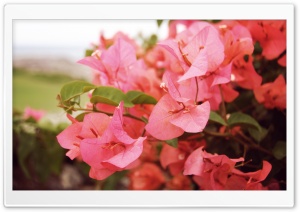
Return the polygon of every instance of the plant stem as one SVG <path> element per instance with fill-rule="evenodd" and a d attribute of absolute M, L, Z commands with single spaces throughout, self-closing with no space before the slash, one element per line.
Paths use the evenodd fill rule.
<path fill-rule="evenodd" d="M 102 190 L 103 185 L 103 181 L 97 180 L 95 184 L 95 190 Z"/>
<path fill-rule="evenodd" d="M 221 133 L 205 130 L 203 130 L 203 133 L 211 136 L 222 137 L 228 137 L 232 135 L 229 133 Z"/>
<path fill-rule="evenodd" d="M 94 110 L 90 109 L 79 108 L 75 108 L 72 110 L 77 111 L 77 110 L 79 111 L 94 112 L 103 113 L 107 115 L 111 116 L 114 114 L 112 113 L 111 113 L 95 109 Z M 122 114 L 125 115 L 123 116 L 129 117 L 136 120 L 143 122 L 147 124 L 148 123 L 146 119 L 143 119 L 135 116 L 129 113 Z"/>
<path fill-rule="evenodd" d="M 225 103 L 223 94 L 222 89 L 220 84 L 219 87 L 219 88 L 222 101 L 221 104 L 221 112 L 220 110 L 221 114 L 221 115 L 225 122 L 227 123 L 226 113 L 227 114 Z"/>

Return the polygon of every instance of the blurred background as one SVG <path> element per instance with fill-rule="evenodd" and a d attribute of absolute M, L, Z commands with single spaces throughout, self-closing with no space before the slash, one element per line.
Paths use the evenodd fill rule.
<path fill-rule="evenodd" d="M 64 83 L 74 80 L 81 80 L 92 81 L 92 70 L 76 62 L 85 56 L 85 52 L 93 43 L 97 44 L 101 33 L 108 38 L 112 37 L 116 32 L 121 31 L 134 39 L 142 36 L 148 37 L 155 33 L 161 39 L 167 37 L 167 22 L 158 27 L 156 20 L 100 20 L 14 20 L 13 25 L 13 137 L 13 189 L 17 190 L 66 189 L 97 189 L 97 183 L 88 177 L 88 167 L 77 161 L 72 161 L 65 155 L 66 151 L 59 146 L 55 136 L 70 124 L 63 110 L 57 106 L 56 97 Z M 109 185 L 103 189 L 117 189 Z"/>

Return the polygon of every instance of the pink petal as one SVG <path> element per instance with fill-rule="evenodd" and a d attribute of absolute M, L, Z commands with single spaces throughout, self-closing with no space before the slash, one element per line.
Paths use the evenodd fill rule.
<path fill-rule="evenodd" d="M 194 61 L 191 65 L 191 66 L 188 70 L 178 81 L 179 82 L 186 80 L 190 78 L 198 76 L 202 76 L 206 74 L 208 67 L 208 63 L 207 56 L 205 48 L 204 50 L 201 50 L 200 52 L 197 56 Z"/>
<path fill-rule="evenodd" d="M 106 70 L 105 69 L 105 68 L 101 61 L 96 58 L 92 56 L 88 56 L 90 57 L 86 57 L 78 61 L 78 63 L 89 66 L 91 68 L 95 70 L 102 71 Z"/>
<path fill-rule="evenodd" d="M 58 135 L 57 134 L 57 139 L 59 143 L 63 148 L 68 149 L 73 149 L 74 145 L 72 144 L 77 143 L 78 143 L 82 140 L 77 137 L 82 128 L 83 123 L 77 122 L 79 123 L 75 123 L 69 126 L 63 131 Z"/>
<path fill-rule="evenodd" d="M 184 130 L 184 131 L 193 133 L 200 132 L 203 130 L 207 123 L 209 116 L 210 110 L 210 106 L 209 102 L 205 102 L 204 104 L 198 105 L 194 107 L 188 112 L 181 112 L 173 115 L 171 119 L 170 118 L 170 122 L 176 126 L 177 126 Z"/>
<path fill-rule="evenodd" d="M 178 76 L 179 75 L 170 71 L 166 71 L 163 76 L 163 81 L 165 81 L 168 89 L 168 93 L 172 96 L 173 99 L 179 102 L 185 102 L 189 99 L 182 97 L 180 90 L 179 92 L 179 86 L 180 86 L 177 82 Z"/>
<path fill-rule="evenodd" d="M 262 169 L 254 172 L 250 172 L 244 173 L 239 170 L 235 169 L 234 168 L 233 173 L 238 175 L 241 176 L 246 177 L 250 177 L 255 180 L 257 181 L 255 182 L 260 182 L 266 179 L 266 178 L 270 172 L 272 168 L 272 165 L 268 162 L 264 160 Z"/>
<path fill-rule="evenodd" d="M 127 67 L 131 65 L 136 62 L 136 55 L 134 47 L 129 43 L 123 39 L 119 38 L 118 38 L 116 42 L 105 52 L 101 55 L 101 58 L 106 68 L 109 68 L 109 70 L 114 72 L 121 67 Z"/>
<path fill-rule="evenodd" d="M 183 49 L 183 53 L 188 53 L 187 57 L 190 62 L 193 63 L 199 52 L 199 48 L 203 47 L 206 51 L 206 53 L 208 61 L 208 71 L 212 71 L 216 70 L 219 65 L 221 64 L 224 59 L 224 46 L 219 37 L 218 31 L 213 27 L 211 26 L 206 26 L 194 37 L 192 41 L 188 43 L 188 45 Z"/>
<path fill-rule="evenodd" d="M 219 69 L 218 70 L 214 72 L 213 78 L 213 82 L 211 86 L 217 85 L 220 84 L 224 84 L 230 82 L 231 78 L 231 63 L 229 64 L 224 67 L 219 67 Z"/>
<path fill-rule="evenodd" d="M 93 138 L 102 136 L 102 135 L 108 126 L 111 120 L 110 117 L 105 114 L 101 113 L 90 113 L 86 115 L 85 116 L 83 122 L 82 131 L 81 129 L 80 136 L 83 138 Z"/>
<path fill-rule="evenodd" d="M 184 166 L 184 170 L 183 174 L 186 175 L 196 175 L 201 176 L 205 166 L 204 164 L 203 157 L 203 147 L 204 146 L 200 147 L 191 153 L 189 157 L 187 159 Z"/>
<path fill-rule="evenodd" d="M 66 157 L 67 156 L 72 160 L 78 156 L 80 155 L 80 148 L 76 146 L 74 146 L 74 148 L 70 150 L 66 153 Z"/>
<path fill-rule="evenodd" d="M 169 94 L 165 94 L 159 101 L 155 106 L 149 118 L 149 121 L 145 128 L 147 131 L 149 133 L 154 137 L 161 140 L 166 140 L 178 137 L 183 134 L 184 131 L 180 128 L 170 123 L 170 122 L 172 115 L 170 112 L 171 111 L 177 110 L 181 109 L 180 105 L 174 100 L 172 98 Z"/>
<path fill-rule="evenodd" d="M 78 122 L 76 119 L 69 114 L 67 114 L 67 117 L 72 123 L 73 124 Z"/>
<path fill-rule="evenodd" d="M 112 149 L 106 148 L 105 143 L 103 145 L 103 142 L 99 139 L 93 138 L 95 139 L 86 139 L 82 140 L 81 145 L 80 143 L 80 148 L 83 161 L 85 162 L 92 167 L 96 168 L 97 169 L 103 169 L 104 167 L 101 163 L 101 162 L 110 158 L 114 156 L 114 153 Z"/>
<path fill-rule="evenodd" d="M 91 167 L 90 171 L 89 172 L 89 177 L 94 178 L 92 179 L 103 180 L 105 179 L 114 173 L 115 171 L 104 168 L 102 169 L 98 169 Z"/>
<path fill-rule="evenodd" d="M 118 140 L 122 143 L 127 144 L 131 144 L 136 141 L 133 139 L 124 131 L 123 126 L 123 114 L 124 106 L 123 108 L 124 102 L 122 102 L 124 101 L 120 102 L 119 106 L 117 107 L 116 108 L 112 118 L 111 121 L 109 128 L 117 139 Z"/>
<path fill-rule="evenodd" d="M 278 64 L 284 67 L 286 67 L 286 54 L 285 54 L 280 58 L 279 58 L 277 62 L 278 62 Z"/>
<path fill-rule="evenodd" d="M 131 145 L 127 145 L 125 148 L 125 150 L 118 154 L 114 156 L 107 160 L 105 160 L 101 163 L 105 166 L 110 164 L 117 167 L 122 168 L 124 168 L 136 160 L 141 154 L 143 150 L 143 141 L 147 138 L 145 137 L 141 137 L 137 139 L 135 143 Z"/>
<path fill-rule="evenodd" d="M 169 165 L 177 162 L 180 161 L 178 156 L 180 155 L 181 151 L 177 148 L 175 148 L 167 144 L 164 144 L 162 150 L 160 154 L 160 162 L 163 168 L 165 168 Z"/>
<path fill-rule="evenodd" d="M 223 93 L 224 101 L 227 102 L 231 102 L 238 97 L 239 93 L 240 92 L 238 92 L 231 87 L 230 84 L 222 84 L 221 87 Z"/>
<path fill-rule="evenodd" d="M 280 29 L 278 29 L 268 25 L 264 26 L 264 27 L 267 32 L 268 37 L 261 43 L 263 50 L 262 55 L 266 57 L 269 60 L 275 59 L 277 57 L 286 49 L 286 37 L 285 32 L 281 32 Z"/>

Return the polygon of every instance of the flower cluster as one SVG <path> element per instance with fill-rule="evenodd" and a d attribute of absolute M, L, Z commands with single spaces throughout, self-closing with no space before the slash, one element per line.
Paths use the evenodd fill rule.
<path fill-rule="evenodd" d="M 153 45 L 138 45 L 135 41 L 121 32 L 108 39 L 101 35 L 100 42 L 93 47 L 91 54 L 78 62 L 95 70 L 93 84 L 76 81 L 65 86 L 58 97 L 60 102 L 59 106 L 65 109 L 72 124 L 57 136 L 58 141 L 63 148 L 68 149 L 67 156 L 82 160 L 90 166 L 89 177 L 99 180 L 104 180 L 116 172 L 127 170 L 129 182 L 128 189 L 146 190 L 157 189 L 167 189 L 184 190 L 191 189 L 214 190 L 260 190 L 269 188 L 264 182 L 271 170 L 272 151 L 258 144 L 269 132 L 249 112 L 235 104 L 250 95 L 247 104 L 264 105 L 264 111 L 275 109 L 284 113 L 286 106 L 286 87 L 284 72 L 275 73 L 276 77 L 271 79 L 265 75 L 273 70 L 264 70 L 263 64 L 267 61 L 275 60 L 275 65 L 285 69 L 286 29 L 286 21 L 219 21 L 215 23 L 207 21 L 184 21 L 176 20 L 169 23 L 169 36 L 166 40 L 155 41 Z M 84 108 L 80 107 L 79 96 L 89 91 L 90 102 Z M 86 111 L 76 118 L 70 115 L 74 111 Z M 263 157 L 255 158 L 250 151 L 259 151 Z M 256 164 L 250 164 L 257 158 Z M 179 31 L 183 26 L 184 30 Z"/>

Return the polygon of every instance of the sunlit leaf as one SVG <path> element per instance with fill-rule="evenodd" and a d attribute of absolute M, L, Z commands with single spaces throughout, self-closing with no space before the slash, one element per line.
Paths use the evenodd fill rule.
<path fill-rule="evenodd" d="M 91 99 L 90 98 L 91 103 L 95 104 L 98 103 L 104 103 L 109 105 L 118 106 L 121 101 L 124 101 L 124 106 L 127 107 L 132 107 L 134 106 L 125 94 L 119 89 L 113 87 L 105 86 L 101 86 L 99 87 L 98 87 L 93 91 Z"/>
<path fill-rule="evenodd" d="M 261 127 L 257 121 L 255 119 L 248 115 L 240 112 L 236 112 L 231 114 L 228 120 L 228 124 L 230 127 L 237 126 L 244 126 L 251 127 L 257 129 L 260 133 L 261 131 Z"/>
<path fill-rule="evenodd" d="M 63 104 L 68 106 L 73 102 L 79 102 L 79 99 L 74 97 L 77 97 L 84 93 L 85 93 L 95 88 L 95 86 L 87 82 L 83 81 L 73 81 L 68 83 L 63 86 L 60 92 L 60 98 Z"/>
<path fill-rule="evenodd" d="M 213 111 L 210 112 L 209 120 L 220 124 L 226 126 L 227 126 L 227 124 L 221 116 L 217 113 Z"/>
<path fill-rule="evenodd" d="M 128 91 L 126 94 L 126 95 L 130 101 L 134 104 L 156 104 L 157 102 L 157 100 L 153 97 L 142 92 L 138 91 Z"/>

